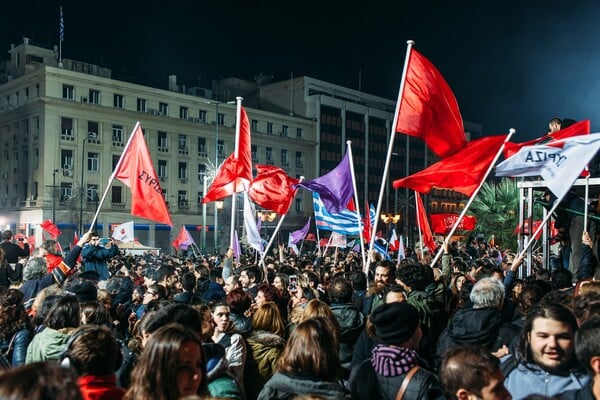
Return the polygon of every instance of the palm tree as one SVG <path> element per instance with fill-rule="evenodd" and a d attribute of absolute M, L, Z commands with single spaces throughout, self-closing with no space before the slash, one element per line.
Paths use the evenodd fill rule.
<path fill-rule="evenodd" d="M 494 236 L 496 243 L 500 243 L 503 248 L 517 249 L 517 237 L 514 231 L 518 224 L 519 191 L 517 190 L 516 180 L 508 178 L 503 178 L 499 181 L 489 182 L 485 182 L 477 196 L 472 203 L 469 209 L 469 214 L 476 216 L 477 220 L 476 231 L 482 234 L 487 238 Z"/>

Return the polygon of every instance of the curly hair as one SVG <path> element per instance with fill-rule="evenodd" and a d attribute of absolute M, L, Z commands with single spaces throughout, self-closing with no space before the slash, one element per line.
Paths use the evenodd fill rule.
<path fill-rule="evenodd" d="M 409 264 L 401 268 L 397 269 L 396 274 L 396 278 L 402 281 L 403 283 L 411 288 L 411 290 L 418 291 L 422 291 L 426 288 L 429 283 L 432 283 L 432 275 L 430 276 L 424 266 L 417 264 Z"/>
<path fill-rule="evenodd" d="M 16 332 L 24 327 L 31 329 L 33 329 L 29 318 L 23 305 L 23 293 L 16 289 L 9 289 L 0 294 L 0 334 L 5 340 L 10 338 Z"/>

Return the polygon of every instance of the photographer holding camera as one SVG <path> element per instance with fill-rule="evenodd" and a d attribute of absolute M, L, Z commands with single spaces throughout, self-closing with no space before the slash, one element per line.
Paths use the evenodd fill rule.
<path fill-rule="evenodd" d="M 109 280 L 109 273 L 107 265 L 107 260 L 119 254 L 118 246 L 110 239 L 101 241 L 106 243 L 102 244 L 97 232 L 92 232 L 90 236 L 91 238 L 88 244 L 84 246 L 81 252 L 84 267 L 84 271 L 94 271 L 98 273 L 100 280 Z"/>
<path fill-rule="evenodd" d="M 1 279 L 0 285 L 4 285 L 9 286 L 12 281 L 14 283 L 22 281 L 22 275 L 23 265 L 19 263 L 19 257 L 28 257 L 30 254 L 29 246 L 24 237 L 19 237 L 19 244 L 17 244 L 12 241 L 13 235 L 12 231 L 6 229 L 2 234 L 2 241 L 0 245 L 4 253 L 4 262 L 9 264 L 6 270 L 7 280 Z"/>

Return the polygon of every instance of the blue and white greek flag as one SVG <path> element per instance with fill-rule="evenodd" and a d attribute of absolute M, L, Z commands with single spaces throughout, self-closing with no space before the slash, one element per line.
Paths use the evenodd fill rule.
<path fill-rule="evenodd" d="M 326 230 L 350 236 L 358 235 L 363 226 L 362 221 L 360 221 L 360 226 L 356 212 L 346 209 L 338 214 L 330 214 L 325 208 L 317 192 L 313 192 L 313 201 L 316 227 L 322 230 Z"/>

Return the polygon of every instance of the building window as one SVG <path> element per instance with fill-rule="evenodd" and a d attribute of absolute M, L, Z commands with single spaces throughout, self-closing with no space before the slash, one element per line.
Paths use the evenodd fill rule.
<path fill-rule="evenodd" d="M 63 169 L 63 174 L 66 170 L 72 172 L 73 168 L 73 151 L 71 150 L 62 149 L 61 152 L 61 165 Z M 66 173 L 65 176 L 69 176 L 69 173 Z"/>
<path fill-rule="evenodd" d="M 206 123 L 207 115 L 207 111 L 203 110 L 199 110 L 199 122 Z"/>
<path fill-rule="evenodd" d="M 303 161 L 302 152 L 298 151 L 296 151 L 295 160 L 296 165 L 296 169 L 303 169 Z"/>
<path fill-rule="evenodd" d="M 271 165 L 273 165 L 274 164 L 273 159 L 273 148 L 271 147 L 266 147 L 266 153 L 265 151 L 266 159 L 266 164 Z"/>
<path fill-rule="evenodd" d="M 288 130 L 289 130 L 287 125 L 282 125 L 282 127 L 281 136 L 286 137 L 288 136 Z"/>
<path fill-rule="evenodd" d="M 198 180 L 201 181 L 202 181 L 204 176 L 206 172 L 206 164 L 198 164 Z"/>
<path fill-rule="evenodd" d="M 113 125 L 112 128 L 112 140 L 113 144 L 117 145 L 123 143 L 123 126 L 119 125 Z"/>
<path fill-rule="evenodd" d="M 111 166 L 113 172 L 116 168 L 118 162 L 120 158 L 120 155 L 112 155 L 112 161 Z"/>
<path fill-rule="evenodd" d="M 168 104 L 163 102 L 160 102 L 159 105 L 159 115 L 169 116 L 168 115 Z"/>
<path fill-rule="evenodd" d="M 113 185 L 112 187 L 111 185 L 111 202 L 119 204 L 122 203 L 122 187 Z"/>
<path fill-rule="evenodd" d="M 100 91 L 98 90 L 90 89 L 88 95 L 88 99 L 89 103 L 96 104 L 100 104 Z"/>
<path fill-rule="evenodd" d="M 182 182 L 183 183 L 187 182 L 188 175 L 187 168 L 187 163 L 183 162 L 180 162 L 178 166 L 178 177 Z"/>
<path fill-rule="evenodd" d="M 188 117 L 188 107 L 180 106 L 180 113 L 179 117 L 182 119 L 187 119 Z"/>
<path fill-rule="evenodd" d="M 301 128 L 297 128 L 296 131 L 296 138 L 302 138 L 303 136 L 303 129 Z"/>
<path fill-rule="evenodd" d="M 158 169 L 157 173 L 160 180 L 165 180 L 167 177 L 167 161 L 165 160 L 158 160 Z"/>
<path fill-rule="evenodd" d="M 286 149 L 282 149 L 281 152 L 281 163 L 282 167 L 289 167 L 288 152 Z"/>
<path fill-rule="evenodd" d="M 253 119 L 251 122 L 251 131 L 256 132 L 258 132 L 258 120 Z"/>
<path fill-rule="evenodd" d="M 163 131 L 158 131 L 158 151 L 161 152 L 167 152 L 168 150 L 167 132 Z"/>
<path fill-rule="evenodd" d="M 257 146 L 255 145 L 251 145 L 251 155 L 252 161 L 253 163 L 257 163 L 259 162 L 258 157 L 257 150 Z"/>
<path fill-rule="evenodd" d="M 206 139 L 201 137 L 198 137 L 198 156 L 203 157 L 207 157 Z"/>
<path fill-rule="evenodd" d="M 225 115 L 223 113 L 219 113 L 217 116 L 217 124 L 221 126 L 225 125 Z"/>
<path fill-rule="evenodd" d="M 86 201 L 92 203 L 98 202 L 99 201 L 98 190 L 98 185 L 96 184 L 87 184 L 86 191 Z"/>
<path fill-rule="evenodd" d="M 63 84 L 63 89 L 62 98 L 65 99 L 74 100 L 75 98 L 75 93 L 74 95 L 75 89 L 76 88 L 72 85 L 69 85 Z"/>
<path fill-rule="evenodd" d="M 303 211 L 302 206 L 302 198 L 300 197 L 296 197 L 295 200 L 295 211 L 297 212 L 301 212 Z"/>
<path fill-rule="evenodd" d="M 60 201 L 64 202 L 69 201 L 73 199 L 73 184 L 70 182 L 61 182 L 60 187 Z"/>
<path fill-rule="evenodd" d="M 67 139 L 74 140 L 73 129 L 73 119 L 64 117 L 62 117 L 61 120 L 61 131 L 62 139 Z"/>
<path fill-rule="evenodd" d="M 179 154 L 183 155 L 187 155 L 188 153 L 188 148 L 187 135 L 181 134 L 179 134 L 178 139 L 178 148 Z"/>
<path fill-rule="evenodd" d="M 224 141 L 220 140 L 219 140 L 217 144 L 217 152 L 219 161 L 222 161 L 225 157 L 224 152 L 225 154 Z"/>
<path fill-rule="evenodd" d="M 124 106 L 124 96 L 120 94 L 114 94 L 114 98 L 113 103 L 114 107 L 119 108 L 123 108 Z"/>
<path fill-rule="evenodd" d="M 35 85 L 35 88 L 34 95 L 36 98 L 40 96 L 40 85 L 39 83 Z"/>
<path fill-rule="evenodd" d="M 267 122 L 267 134 L 273 134 L 273 123 L 271 122 Z"/>
<path fill-rule="evenodd" d="M 90 172 L 98 172 L 99 170 L 99 153 L 95 152 L 88 152 L 87 165 L 87 171 Z"/>
<path fill-rule="evenodd" d="M 179 190 L 178 193 L 178 206 L 181 207 L 188 207 L 188 200 L 187 191 L 183 190 Z"/>
<path fill-rule="evenodd" d="M 137 98 L 137 111 L 142 112 L 146 112 L 147 108 L 147 100 L 142 98 Z"/>
<path fill-rule="evenodd" d="M 88 121 L 88 138 L 92 140 L 99 139 L 99 123 L 95 121 Z"/>

